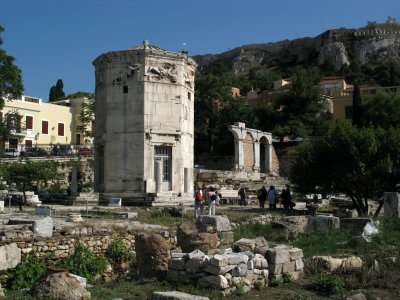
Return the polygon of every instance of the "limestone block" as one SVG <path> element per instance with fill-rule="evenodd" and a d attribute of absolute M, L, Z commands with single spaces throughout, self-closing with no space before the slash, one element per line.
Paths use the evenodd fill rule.
<path fill-rule="evenodd" d="M 205 272 L 212 273 L 210 274 L 217 275 L 224 275 L 230 271 L 237 266 L 235 265 L 219 266 L 212 265 L 209 265 L 205 268 Z"/>
<path fill-rule="evenodd" d="M 227 280 L 230 286 L 232 283 L 232 275 L 229 273 L 228 273 L 224 274 L 224 275 Z"/>
<path fill-rule="evenodd" d="M 313 256 L 305 262 L 312 269 L 326 270 L 332 272 L 340 268 L 347 271 L 355 269 L 361 268 L 363 263 L 360 257 L 353 256 L 342 258 L 336 258 L 329 256 Z"/>
<path fill-rule="evenodd" d="M 253 270 L 254 268 L 254 261 L 253 260 L 249 260 L 247 263 L 247 269 L 249 270 Z"/>
<path fill-rule="evenodd" d="M 384 217 L 387 218 L 399 218 L 400 216 L 400 194 L 396 192 L 385 192 L 384 195 Z"/>
<path fill-rule="evenodd" d="M 268 265 L 268 263 L 266 259 L 260 255 L 258 256 L 256 256 L 253 260 L 254 264 L 254 268 L 259 269 L 267 269 Z"/>
<path fill-rule="evenodd" d="M 237 286 L 241 284 L 242 282 L 242 277 L 232 277 L 232 284 L 235 286 Z"/>
<path fill-rule="evenodd" d="M 302 249 L 298 248 L 293 248 L 288 250 L 290 256 L 290 260 L 292 260 L 292 261 L 300 259 L 304 257 Z"/>
<path fill-rule="evenodd" d="M 218 237 L 220 240 L 221 244 L 225 245 L 230 244 L 232 244 L 234 241 L 234 235 L 232 231 L 225 231 L 223 232 L 218 232 Z"/>
<path fill-rule="evenodd" d="M 268 279 L 269 272 L 268 270 L 264 270 L 254 269 L 253 272 L 255 274 L 262 278 L 267 279 Z"/>
<path fill-rule="evenodd" d="M 249 261 L 249 256 L 244 253 L 231 253 L 233 254 L 226 255 L 229 259 L 229 264 L 233 264 L 246 263 Z"/>
<path fill-rule="evenodd" d="M 170 271 L 170 269 L 179 270 L 186 270 L 186 258 L 184 257 L 180 258 L 171 258 L 168 262 L 168 267 Z"/>
<path fill-rule="evenodd" d="M 320 216 L 315 216 L 311 217 L 313 225 L 313 231 L 318 232 L 328 232 L 339 228 L 340 226 L 340 219 L 336 217 L 332 216 L 326 216 L 322 215 Z"/>
<path fill-rule="evenodd" d="M 283 263 L 282 268 L 282 273 L 288 273 L 293 272 L 295 271 L 296 263 L 295 261 L 288 261 L 290 262 Z"/>
<path fill-rule="evenodd" d="M 4 204 L 5 202 L 4 201 L 0 201 L 0 212 L 4 212 Z"/>
<path fill-rule="evenodd" d="M 246 263 L 249 259 L 248 255 L 247 255 L 243 253 L 233 253 L 231 254 L 218 254 L 214 256 L 210 259 L 210 264 L 217 266 L 236 265 L 240 263 Z"/>
<path fill-rule="evenodd" d="M 290 261 L 290 255 L 288 250 L 279 248 L 272 248 L 267 251 L 266 255 L 268 263 L 275 264 L 281 264 Z"/>
<path fill-rule="evenodd" d="M 172 260 L 174 258 L 181 258 L 185 257 L 185 258 L 187 257 L 187 253 L 173 252 L 171 252 L 171 256 Z"/>
<path fill-rule="evenodd" d="M 151 300 L 208 300 L 209 298 L 207 297 L 199 296 L 176 291 L 168 291 L 166 292 L 153 292 L 151 298 Z"/>
<path fill-rule="evenodd" d="M 37 219 L 36 219 L 33 224 L 33 231 L 35 235 L 42 237 L 51 237 L 53 234 L 53 219 L 49 216 L 46 217 Z"/>
<path fill-rule="evenodd" d="M 202 256 L 194 257 L 190 259 L 186 262 L 186 271 L 190 273 L 194 273 L 202 271 L 205 268 L 209 265 L 209 257 L 205 255 L 206 256 Z"/>
<path fill-rule="evenodd" d="M 239 263 L 231 272 L 232 276 L 237 277 L 242 276 L 246 276 L 248 273 L 247 264 L 245 263 Z"/>
<path fill-rule="evenodd" d="M 86 287 L 87 285 L 87 279 L 83 277 L 70 273 L 69 272 L 69 276 L 71 276 L 75 278 L 81 285 L 81 286 Z"/>
<path fill-rule="evenodd" d="M 303 269 L 304 267 L 304 263 L 302 259 L 297 259 L 295 262 L 295 271 L 298 271 Z"/>
<path fill-rule="evenodd" d="M 206 276 L 199 279 L 198 283 L 200 287 L 205 287 L 221 289 L 225 289 L 229 287 L 229 285 L 227 279 L 222 275 L 209 275 L 211 276 Z"/>
<path fill-rule="evenodd" d="M 234 243 L 233 247 L 234 251 L 238 252 L 253 251 L 255 247 L 255 241 L 254 239 L 250 239 L 242 238 Z"/>
<path fill-rule="evenodd" d="M 229 219 L 225 216 L 212 216 L 202 215 L 197 218 L 197 227 L 200 229 L 204 228 L 207 225 L 211 225 L 217 232 L 230 231 L 230 223 Z"/>
<path fill-rule="evenodd" d="M 283 265 L 282 263 L 278 264 L 273 264 L 269 263 L 268 266 L 268 270 L 270 274 L 275 275 L 282 274 L 282 269 Z"/>
<path fill-rule="evenodd" d="M 13 268 L 21 262 L 21 251 L 18 247 L 16 243 L 11 243 L 13 244 L 3 245 L 5 246 L 0 246 L 0 270 L 5 270 Z"/>
<path fill-rule="evenodd" d="M 195 257 L 202 257 L 206 255 L 205 253 L 200 250 L 197 249 L 189 253 L 187 253 L 187 259 L 189 260 Z"/>

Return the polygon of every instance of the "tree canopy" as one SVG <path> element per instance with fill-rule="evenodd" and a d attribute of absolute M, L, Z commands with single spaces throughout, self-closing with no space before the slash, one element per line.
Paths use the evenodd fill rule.
<path fill-rule="evenodd" d="M 337 122 L 320 140 L 306 143 L 300 146 L 298 154 L 291 170 L 291 181 L 295 184 L 297 192 L 308 193 L 315 191 L 316 186 L 322 187 L 326 191 L 332 191 L 344 193 L 350 197 L 356 209 L 360 216 L 368 215 L 368 201 L 382 196 L 383 191 L 392 191 L 400 179 L 400 154 L 398 150 L 400 146 L 400 129 L 391 127 L 385 130 L 381 128 L 365 128 L 357 129 L 347 122 Z"/>
<path fill-rule="evenodd" d="M 53 161 L 32 161 L 28 159 L 24 160 L 19 160 L 18 162 L 6 163 L 2 164 L 1 169 L 2 176 L 5 181 L 9 184 L 14 184 L 18 190 L 23 192 L 24 199 L 24 203 L 26 203 L 26 197 L 25 192 L 28 190 L 45 183 L 50 180 L 59 178 L 59 174 L 57 168 L 58 164 Z"/>
<path fill-rule="evenodd" d="M 20 98 L 22 94 L 24 89 L 22 80 L 21 71 L 15 64 L 15 58 L 7 53 L 4 49 L 0 48 L 0 109 L 4 108 L 4 99 L 9 100 Z M 1 37 L 1 33 L 5 30 L 1 25 L 0 28 L 0 46 L 4 43 Z"/>
<path fill-rule="evenodd" d="M 317 68 L 306 69 L 298 67 L 292 70 L 292 89 L 287 93 L 282 94 L 282 96 L 278 97 L 274 105 L 278 113 L 278 121 L 274 130 L 274 134 L 282 137 L 288 135 L 295 137 L 309 135 L 319 135 L 319 128 L 325 117 L 324 112 L 326 109 L 326 101 L 321 95 L 321 90 L 319 86 L 321 75 Z"/>
<path fill-rule="evenodd" d="M 361 116 L 360 118 L 362 126 L 379 126 L 383 128 L 387 128 L 391 126 L 396 127 L 400 127 L 400 94 L 391 92 L 379 91 L 376 95 L 366 98 L 363 102 L 361 109 Z"/>

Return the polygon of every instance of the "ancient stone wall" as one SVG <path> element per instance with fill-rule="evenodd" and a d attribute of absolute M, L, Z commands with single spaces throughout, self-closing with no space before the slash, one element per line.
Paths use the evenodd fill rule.
<path fill-rule="evenodd" d="M 7 245 L 13 245 L 15 252 L 20 252 L 20 254 L 26 254 L 34 251 L 39 257 L 52 255 L 52 259 L 57 260 L 72 255 L 74 252 L 77 242 L 80 242 L 96 254 L 103 254 L 111 243 L 118 238 L 123 238 L 129 246 L 129 251 L 135 251 L 135 235 L 143 231 L 166 232 L 165 228 L 146 230 L 142 227 L 130 226 L 126 224 L 113 224 L 108 222 L 107 226 L 94 223 L 92 224 L 74 224 L 62 226 L 55 229 L 52 237 L 39 237 L 34 235 L 32 229 L 27 225 L 18 226 L 14 225 L 2 226 L 0 229 L 0 257 L 10 255 L 5 252 Z M 161 234 L 171 249 L 176 249 L 176 233 Z M 21 258 L 19 254 L 19 262 Z"/>

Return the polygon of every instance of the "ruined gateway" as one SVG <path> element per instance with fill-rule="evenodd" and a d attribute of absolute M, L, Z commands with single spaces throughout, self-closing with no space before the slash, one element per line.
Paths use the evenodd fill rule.
<path fill-rule="evenodd" d="M 103 199 L 121 196 L 123 204 L 140 204 L 161 205 L 192 201 L 193 185 L 194 106 L 194 79 L 196 63 L 184 53 L 169 52 L 150 44 L 145 40 L 142 45 L 127 50 L 104 53 L 94 60 L 96 82 L 95 149 L 95 190 L 101 193 Z"/>

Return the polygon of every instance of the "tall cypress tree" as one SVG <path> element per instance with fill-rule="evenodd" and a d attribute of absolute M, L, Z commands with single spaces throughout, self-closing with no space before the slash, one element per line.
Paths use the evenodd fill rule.
<path fill-rule="evenodd" d="M 357 82 L 354 86 L 353 96 L 352 103 L 353 110 L 352 121 L 353 125 L 359 128 L 362 126 L 362 113 L 361 108 L 362 102 L 359 84 Z"/>
<path fill-rule="evenodd" d="M 62 79 L 58 79 L 56 85 L 54 85 L 50 88 L 49 95 L 49 102 L 50 102 L 63 99 L 65 96 L 65 94 L 63 90 L 63 83 Z"/>
<path fill-rule="evenodd" d="M 57 100 L 59 100 L 65 97 L 65 92 L 64 94 L 63 87 L 64 87 L 62 79 L 58 79 L 55 87 L 56 95 L 57 96 Z"/>

